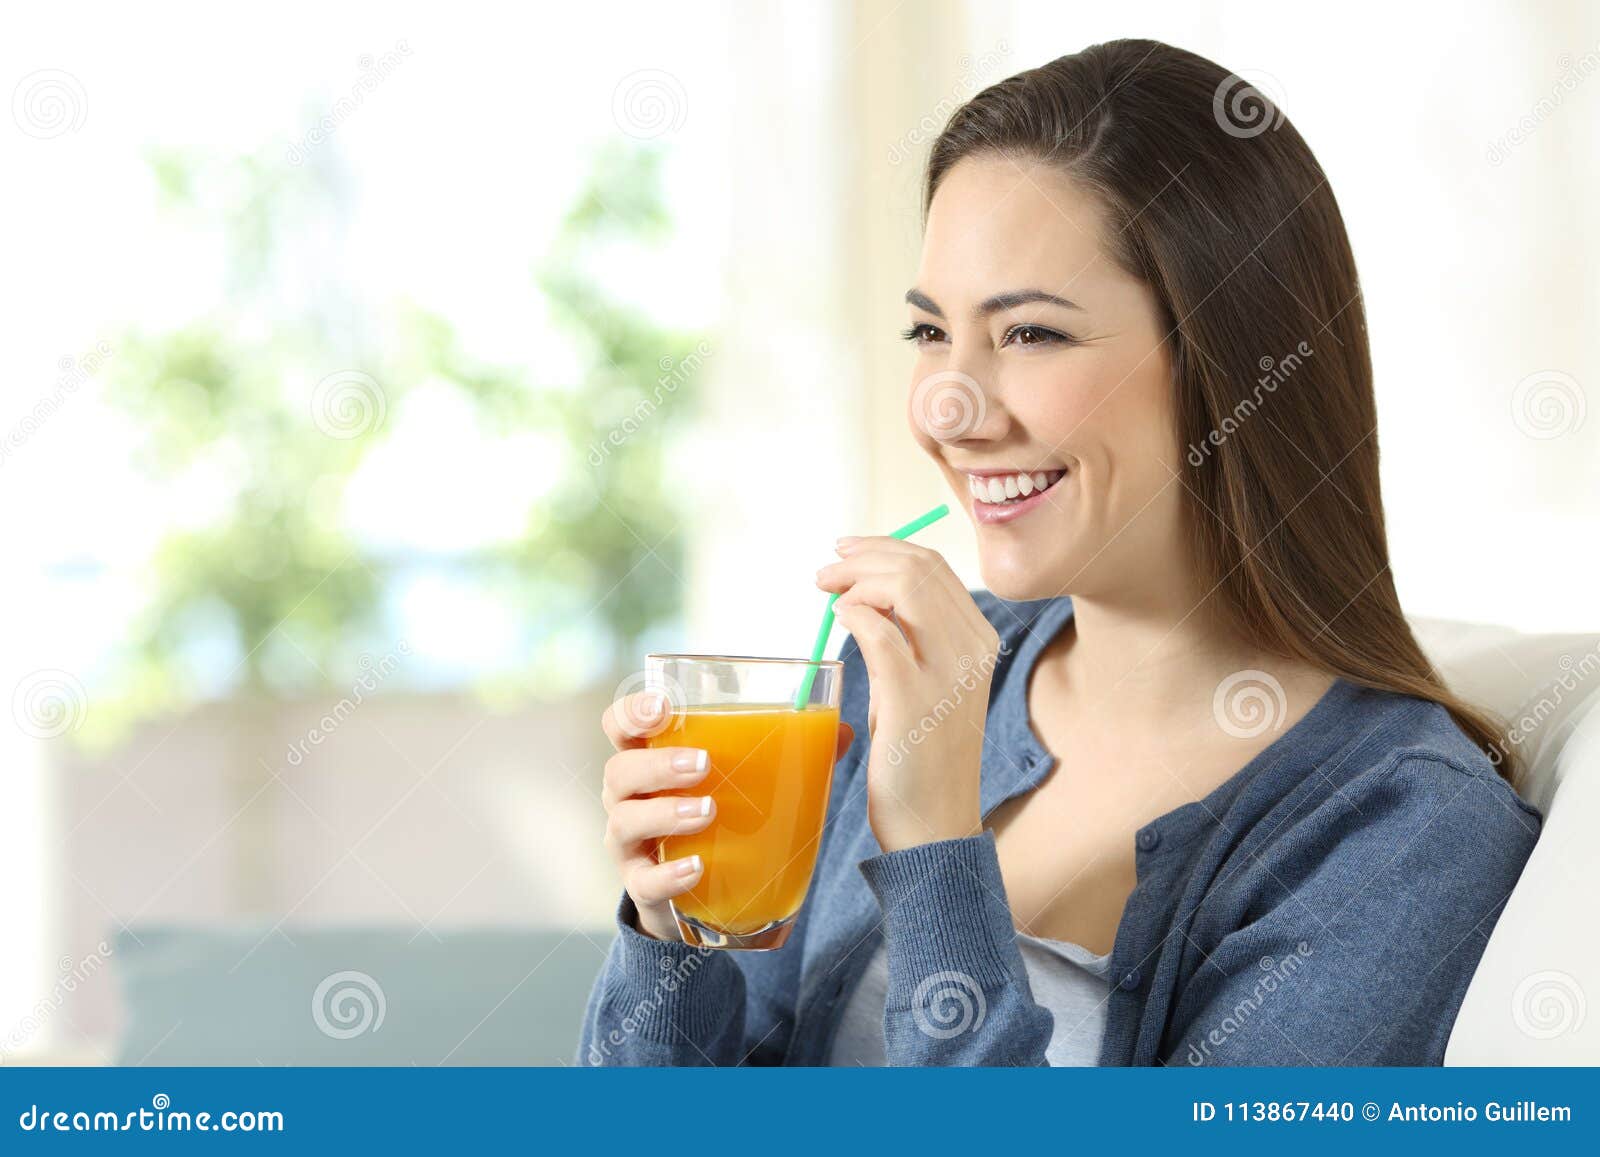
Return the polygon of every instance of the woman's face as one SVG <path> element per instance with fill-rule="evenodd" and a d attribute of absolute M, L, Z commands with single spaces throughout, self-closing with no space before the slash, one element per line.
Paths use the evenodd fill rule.
<path fill-rule="evenodd" d="M 1005 599 L 1125 596 L 1153 587 L 1167 590 L 1187 577 L 1179 522 L 1180 460 L 1172 410 L 1171 366 L 1157 303 L 1146 285 L 1120 268 L 1110 256 L 1101 207 L 1066 175 L 1044 164 L 982 156 L 963 159 L 946 174 L 931 204 L 916 285 L 907 296 L 916 359 L 908 407 L 918 444 L 936 461 L 975 525 L 985 586 Z"/>

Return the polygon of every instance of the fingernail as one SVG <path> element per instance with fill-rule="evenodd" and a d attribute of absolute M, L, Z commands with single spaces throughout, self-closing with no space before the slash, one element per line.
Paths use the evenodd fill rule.
<path fill-rule="evenodd" d="M 674 874 L 681 879 L 697 874 L 701 869 L 701 857 L 697 854 L 675 861 L 674 868 Z"/>
<path fill-rule="evenodd" d="M 671 758 L 670 765 L 673 771 L 683 774 L 703 773 L 707 767 L 707 753 L 702 749 L 692 751 L 680 751 Z"/>
<path fill-rule="evenodd" d="M 842 551 L 860 540 L 858 536 L 845 536 L 836 540 L 836 551 Z"/>
<path fill-rule="evenodd" d="M 704 818 L 710 815 L 712 806 L 712 799 L 709 795 L 703 797 L 682 799 L 676 806 L 676 813 L 679 817 L 688 818 Z"/>

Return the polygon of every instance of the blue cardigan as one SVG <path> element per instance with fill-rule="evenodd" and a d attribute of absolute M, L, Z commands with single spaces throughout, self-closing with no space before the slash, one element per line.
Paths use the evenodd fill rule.
<path fill-rule="evenodd" d="M 1436 704 L 1338 681 L 1302 719 L 1208 797 L 1172 810 L 1135 833 L 1136 881 L 1115 936 L 1101 1065 L 1437 1065 L 1482 950 L 1537 838 L 1541 817 L 1496 775 L 1488 759 Z M 891 1065 L 1043 1065 L 1053 1018 L 1032 1000 L 991 832 L 882 854 L 868 825 L 865 784 L 868 679 L 852 639 L 845 647 L 843 715 L 857 739 L 836 769 L 826 830 L 809 898 L 786 947 L 769 953 L 714 952 L 642 936 L 626 895 L 618 911 L 619 932 L 588 1002 L 577 1062 L 590 1065 L 823 1064 L 850 992 L 880 942 L 887 945 L 886 1050 Z M 1072 615 L 1068 598 L 1013 604 L 979 593 L 979 604 L 1001 635 L 1003 657 L 993 676 L 981 781 L 982 813 L 1039 785 L 1053 765 L 1029 724 L 1025 689 L 1038 655 Z"/>

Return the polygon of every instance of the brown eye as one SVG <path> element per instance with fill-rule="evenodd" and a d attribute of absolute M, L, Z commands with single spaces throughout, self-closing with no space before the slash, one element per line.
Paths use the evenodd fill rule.
<path fill-rule="evenodd" d="M 912 326 L 902 332 L 902 337 L 906 340 L 918 343 L 941 341 L 944 335 L 938 328 L 926 323 L 921 323 Z"/>
<path fill-rule="evenodd" d="M 1030 345 L 1043 344 L 1060 337 L 1051 331 L 1030 325 L 1024 325 L 1013 328 L 1010 335 L 1017 345 Z"/>

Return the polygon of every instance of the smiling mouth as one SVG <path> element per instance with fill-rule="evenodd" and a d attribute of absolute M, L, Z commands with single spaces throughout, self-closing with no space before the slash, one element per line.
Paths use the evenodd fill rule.
<path fill-rule="evenodd" d="M 1065 476 L 1065 470 L 1046 470 L 1042 471 L 979 475 L 968 474 L 970 494 L 977 503 L 989 506 L 1003 506 L 1020 503 L 1051 488 Z"/>

